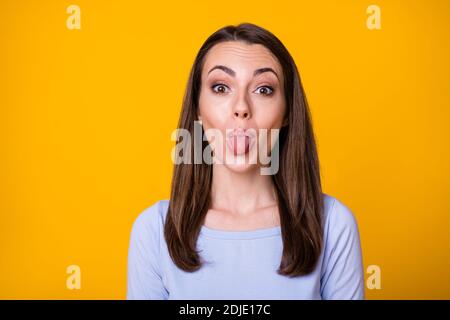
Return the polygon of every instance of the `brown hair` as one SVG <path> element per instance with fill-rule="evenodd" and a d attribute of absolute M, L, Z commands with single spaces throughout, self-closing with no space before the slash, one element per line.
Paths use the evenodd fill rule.
<path fill-rule="evenodd" d="M 323 244 L 322 224 L 323 218 L 323 196 L 321 187 L 318 158 L 308 105 L 295 62 L 281 41 L 269 31 L 250 23 L 243 23 L 236 26 L 227 26 L 218 30 L 209 37 L 199 50 L 190 73 L 184 98 L 178 128 L 187 129 L 194 137 L 194 121 L 197 120 L 199 96 L 201 85 L 201 73 L 206 53 L 216 44 L 227 41 L 243 41 L 249 44 L 261 44 L 271 51 L 278 60 L 283 70 L 286 108 L 287 125 L 281 128 L 279 138 L 280 158 L 278 172 L 272 176 L 275 188 L 280 217 L 283 245 L 283 253 L 278 272 L 279 274 L 293 277 L 310 273 L 314 270 L 321 252 Z M 170 200 L 164 230 L 165 239 L 172 259 L 179 268 L 189 272 L 197 271 L 202 265 L 196 246 L 198 236 L 210 204 L 210 196 L 212 173 L 212 165 L 204 163 L 198 164 L 189 164 L 181 163 L 174 166 Z M 190 154 L 195 154 L 193 145 Z M 207 147 L 207 142 L 203 142 L 203 148 Z"/>

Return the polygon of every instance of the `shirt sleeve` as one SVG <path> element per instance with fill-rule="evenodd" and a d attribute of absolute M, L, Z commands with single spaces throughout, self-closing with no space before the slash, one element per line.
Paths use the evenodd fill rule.
<path fill-rule="evenodd" d="M 160 237 L 162 225 L 158 211 L 158 204 L 155 204 L 148 208 L 138 216 L 133 224 L 131 232 L 128 254 L 127 283 L 127 300 L 164 300 L 168 298 L 168 293 L 163 284 L 159 262 L 160 262 Z"/>
<path fill-rule="evenodd" d="M 326 223 L 326 231 L 324 253 L 321 278 L 321 294 L 323 299 L 332 300 L 340 300 L 365 299 L 364 286 L 364 275 L 361 246 L 357 222 L 353 214 L 348 207 L 335 198 Z"/>

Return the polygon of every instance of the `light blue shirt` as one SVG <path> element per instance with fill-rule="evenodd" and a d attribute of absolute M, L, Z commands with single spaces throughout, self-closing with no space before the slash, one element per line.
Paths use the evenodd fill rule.
<path fill-rule="evenodd" d="M 357 223 L 353 214 L 342 202 L 324 193 L 324 246 L 315 270 L 309 275 L 291 278 L 277 274 L 282 254 L 281 226 L 247 231 L 229 231 L 212 229 L 202 225 L 196 246 L 202 258 L 208 262 L 198 270 L 192 273 L 181 270 L 174 264 L 169 255 L 163 232 L 163 224 L 166 218 L 169 200 L 162 200 L 145 209 L 136 219 L 132 228 L 128 254 L 127 299 L 236 299 L 240 300 L 259 299 L 364 299 L 364 275 L 361 248 Z"/>

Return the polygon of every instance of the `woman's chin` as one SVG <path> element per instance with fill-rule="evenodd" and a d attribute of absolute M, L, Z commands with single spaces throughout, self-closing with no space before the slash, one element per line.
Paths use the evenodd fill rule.
<path fill-rule="evenodd" d="M 229 170 L 235 173 L 247 173 L 253 171 L 258 168 L 258 165 L 256 164 L 252 164 L 247 162 L 238 163 L 240 162 L 232 163 L 225 163 L 224 166 Z"/>

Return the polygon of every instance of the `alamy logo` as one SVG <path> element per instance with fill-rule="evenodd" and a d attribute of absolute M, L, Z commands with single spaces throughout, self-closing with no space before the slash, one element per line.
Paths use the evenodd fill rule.
<path fill-rule="evenodd" d="M 203 163 L 210 164 L 227 164 L 232 165 L 261 164 L 260 173 L 263 175 L 274 175 L 278 172 L 279 166 L 279 129 L 255 129 L 251 128 L 247 129 L 227 129 L 224 134 L 222 130 L 216 129 L 208 129 L 203 132 L 202 126 L 200 121 L 194 121 L 194 138 L 188 129 L 177 129 L 172 132 L 171 139 L 177 142 L 172 151 L 172 161 L 176 164 L 199 164 Z M 204 142 L 208 145 L 204 148 Z"/>

